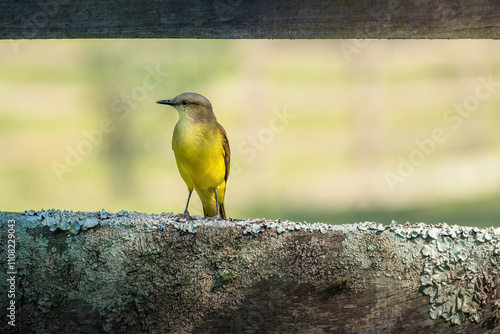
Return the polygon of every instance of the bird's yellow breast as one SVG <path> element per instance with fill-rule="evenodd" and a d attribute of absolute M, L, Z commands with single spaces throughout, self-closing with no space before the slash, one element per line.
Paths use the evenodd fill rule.
<path fill-rule="evenodd" d="M 224 150 L 222 142 L 223 135 L 217 127 L 212 124 L 202 123 L 194 123 L 189 120 L 181 118 L 175 127 L 172 142 L 172 146 L 176 159 L 179 172 L 189 188 L 211 189 L 216 188 L 224 182 L 225 173 Z"/>

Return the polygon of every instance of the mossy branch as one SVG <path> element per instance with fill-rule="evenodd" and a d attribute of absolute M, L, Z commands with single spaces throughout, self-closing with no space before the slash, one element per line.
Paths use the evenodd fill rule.
<path fill-rule="evenodd" d="M 497 326 L 499 321 L 497 302 L 500 298 L 496 288 L 499 283 L 500 228 L 484 229 L 443 225 L 436 226 L 363 223 L 350 225 L 331 225 L 247 219 L 220 221 L 196 219 L 186 222 L 182 217 L 171 214 L 152 215 L 123 212 L 112 214 L 106 211 L 86 213 L 50 210 L 40 212 L 0 213 L 2 249 L 0 257 L 10 260 L 0 274 L 0 280 L 14 283 L 2 287 L 2 309 L 6 311 L 14 300 L 14 325 L 4 322 L 0 327 L 1 332 L 69 333 L 74 332 L 145 333 L 241 333 L 251 331 L 262 333 L 283 333 L 380 332 L 389 333 L 414 332 L 445 333 L 456 325 L 464 333 L 482 333 Z M 14 258 L 10 255 L 6 240 L 15 240 Z"/>

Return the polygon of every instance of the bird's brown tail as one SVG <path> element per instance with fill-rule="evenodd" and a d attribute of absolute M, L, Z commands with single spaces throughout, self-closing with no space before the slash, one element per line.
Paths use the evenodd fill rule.
<path fill-rule="evenodd" d="M 223 203 L 219 203 L 219 210 L 220 218 L 222 219 L 226 219 L 225 207 Z M 205 207 L 203 207 L 203 208 L 204 216 L 207 217 L 211 216 L 207 213 L 207 211 Z M 216 214 L 215 212 L 214 216 Z"/>
<path fill-rule="evenodd" d="M 222 219 L 226 219 L 226 216 L 224 203 L 219 203 L 219 212 L 220 216 Z"/>

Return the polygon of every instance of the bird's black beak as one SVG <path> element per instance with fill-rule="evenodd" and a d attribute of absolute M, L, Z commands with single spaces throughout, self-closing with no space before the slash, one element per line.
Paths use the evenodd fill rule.
<path fill-rule="evenodd" d="M 171 100 L 159 100 L 161 101 L 157 101 L 156 103 L 161 104 L 171 105 L 172 106 L 176 104 Z"/>

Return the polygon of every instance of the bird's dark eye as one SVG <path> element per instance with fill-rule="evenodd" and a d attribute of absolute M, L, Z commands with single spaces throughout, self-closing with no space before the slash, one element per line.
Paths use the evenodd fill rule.
<path fill-rule="evenodd" d="M 190 103 L 186 100 L 184 100 L 180 103 L 184 106 L 185 106 L 189 104 Z"/>

